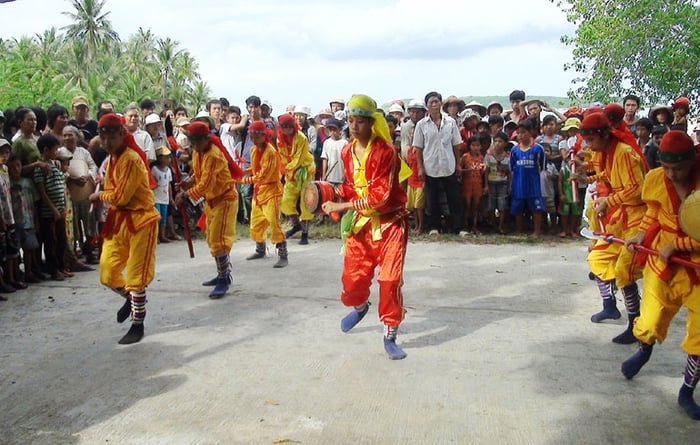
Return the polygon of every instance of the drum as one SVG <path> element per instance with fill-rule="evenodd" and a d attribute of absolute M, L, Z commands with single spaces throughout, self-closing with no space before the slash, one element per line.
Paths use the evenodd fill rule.
<path fill-rule="evenodd" d="M 310 181 L 304 189 L 303 197 L 305 206 L 311 213 L 318 214 L 323 214 L 321 207 L 324 202 L 334 201 L 338 200 L 338 196 L 333 185 L 326 181 Z"/>
<path fill-rule="evenodd" d="M 686 197 L 681 204 L 679 211 L 679 222 L 684 233 L 696 241 L 700 241 L 700 190 L 696 190 Z"/>

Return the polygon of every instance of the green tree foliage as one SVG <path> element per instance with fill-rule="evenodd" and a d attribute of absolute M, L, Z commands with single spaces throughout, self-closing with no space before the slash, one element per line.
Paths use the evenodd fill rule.
<path fill-rule="evenodd" d="M 0 80 L 0 108 L 15 107 L 21 104 L 47 106 L 55 102 L 69 106 L 72 96 L 84 94 L 93 105 L 104 99 L 112 101 L 118 109 L 148 97 L 160 103 L 181 104 L 194 113 L 205 103 L 210 93 L 207 83 L 201 80 L 196 60 L 173 39 L 156 37 L 150 30 L 140 29 L 126 40 L 121 40 L 108 19 L 109 12 L 104 12 L 106 0 L 71 0 L 75 11 L 64 13 L 73 19 L 74 23 L 63 28 L 64 35 L 55 27 L 30 37 L 26 36 L 0 41 Z"/>
<path fill-rule="evenodd" d="M 580 77 L 574 80 L 574 89 L 569 92 L 571 97 L 590 101 L 595 100 L 605 101 L 633 92 L 643 97 L 647 105 L 657 102 L 666 102 L 682 95 L 688 96 L 698 105 L 700 100 L 700 8 L 696 0 L 551 0 L 556 2 L 567 15 L 568 21 L 576 25 L 577 29 L 574 35 L 561 37 L 564 43 L 573 46 L 573 62 L 564 68 L 580 73 Z"/>

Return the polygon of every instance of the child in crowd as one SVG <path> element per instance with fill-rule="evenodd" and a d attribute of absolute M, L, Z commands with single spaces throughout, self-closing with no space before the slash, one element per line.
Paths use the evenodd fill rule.
<path fill-rule="evenodd" d="M 555 183 L 558 184 L 558 171 L 555 164 L 549 160 L 552 153 L 552 149 L 550 143 L 541 143 L 545 153 L 544 166 L 540 174 L 541 190 L 544 204 L 547 215 L 545 219 L 545 223 L 549 222 L 550 229 L 556 225 L 557 219 L 555 196 L 556 190 Z"/>
<path fill-rule="evenodd" d="M 481 233 L 478 228 L 479 206 L 481 199 L 485 192 L 488 192 L 488 188 L 484 186 L 486 169 L 485 167 L 481 144 L 478 136 L 472 136 L 467 141 L 467 152 L 463 154 L 460 160 L 460 166 L 462 170 L 462 194 L 465 206 L 464 219 L 465 228 L 469 228 L 469 220 L 471 219 L 471 225 L 473 233 L 477 235 Z"/>
<path fill-rule="evenodd" d="M 525 211 L 529 211 L 533 217 L 533 238 L 538 240 L 541 235 L 543 213 L 545 212 L 540 185 L 540 173 L 544 167 L 545 154 L 541 146 L 533 141 L 532 131 L 534 127 L 532 120 L 526 119 L 517 124 L 518 145 L 511 150 L 510 163 L 512 174 L 512 190 L 511 213 L 515 215 L 516 229 L 519 233 L 523 233 L 524 217 Z"/>
<path fill-rule="evenodd" d="M 574 189 L 575 185 L 572 181 L 572 173 L 568 162 L 563 162 L 560 170 L 559 179 L 560 201 L 559 213 L 561 218 L 562 232 L 558 235 L 562 238 L 568 236 L 575 237 L 575 227 L 578 220 L 581 216 L 581 206 L 573 200 L 575 191 Z"/>
<path fill-rule="evenodd" d="M 70 151 L 66 150 L 58 150 L 56 158 L 59 163 L 59 170 L 63 173 L 65 186 L 64 188 L 66 236 L 66 248 L 64 254 L 64 260 L 65 268 L 60 272 L 68 277 L 73 277 L 73 271 L 82 271 L 95 270 L 82 263 L 79 259 L 75 249 L 76 244 L 75 239 L 74 225 L 73 224 L 75 215 L 74 214 L 70 191 L 67 184 L 68 172 L 68 168 L 73 157 Z"/>
<path fill-rule="evenodd" d="M 410 145 L 407 154 L 407 163 L 413 172 L 407 181 L 407 201 L 406 206 L 407 210 L 414 212 L 414 217 L 416 225 L 412 232 L 414 234 L 420 234 L 423 230 L 423 225 L 425 217 L 425 205 L 426 199 L 424 191 L 424 181 L 420 179 L 418 172 L 418 164 L 416 152 L 412 145 Z"/>
<path fill-rule="evenodd" d="M 11 184 L 6 164 L 10 151 L 10 143 L 3 139 L 0 142 L 0 254 L 3 262 L 0 277 L 0 291 L 9 293 L 13 292 L 17 289 L 23 289 L 27 287 L 24 283 L 16 279 L 15 274 L 16 264 L 19 253 L 13 210 L 11 199 Z"/>
<path fill-rule="evenodd" d="M 324 141 L 321 155 L 322 163 L 322 174 L 321 179 L 329 182 L 335 186 L 341 185 L 344 181 L 344 171 L 340 155 L 342 148 L 349 142 L 342 135 L 342 122 L 334 118 L 330 118 L 326 123 L 325 128 L 330 136 Z"/>
<path fill-rule="evenodd" d="M 37 214 L 35 210 L 35 204 L 38 199 L 35 188 L 31 179 L 21 176 L 22 165 L 18 155 L 10 154 L 7 165 L 11 182 L 11 191 L 13 211 L 19 244 L 23 252 L 24 278 L 24 283 L 39 283 L 41 274 L 39 270 L 39 245 L 36 233 L 36 227 L 38 227 Z M 18 260 L 15 269 L 15 276 L 20 277 Z"/>
<path fill-rule="evenodd" d="M 39 214 L 39 235 L 44 247 L 44 254 L 49 274 L 53 280 L 62 281 L 68 276 L 62 272 L 65 268 L 64 256 L 67 243 L 65 220 L 66 203 L 65 198 L 65 185 L 64 176 L 55 162 L 58 148 L 60 144 L 56 137 L 52 135 L 43 135 L 38 139 L 37 144 L 41 154 L 41 160 L 49 165 L 50 172 L 46 173 L 41 167 L 36 167 L 32 176 L 40 197 Z"/>
<path fill-rule="evenodd" d="M 172 197 L 173 197 L 171 184 L 172 180 L 172 173 L 170 169 L 171 157 L 171 151 L 165 146 L 161 146 L 156 149 L 157 161 L 151 168 L 151 173 L 157 184 L 154 190 L 155 200 L 155 205 L 161 217 L 158 226 L 158 240 L 162 243 L 169 243 L 170 241 L 165 235 L 169 204 L 172 205 Z"/>
<path fill-rule="evenodd" d="M 489 210 L 491 217 L 495 217 L 495 212 L 498 211 L 498 230 L 500 234 L 505 234 L 505 224 L 507 220 L 508 210 L 508 200 L 510 176 L 510 150 L 513 145 L 509 140 L 507 135 L 503 132 L 497 132 L 494 136 L 492 149 L 488 152 L 484 159 L 487 175 Z"/>

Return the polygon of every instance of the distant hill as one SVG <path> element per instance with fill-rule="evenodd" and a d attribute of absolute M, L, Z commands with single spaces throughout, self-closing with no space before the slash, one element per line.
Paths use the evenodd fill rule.
<path fill-rule="evenodd" d="M 467 103 L 475 100 L 485 106 L 492 102 L 499 102 L 506 110 L 511 108 L 509 98 L 508 96 L 461 96 L 459 97 Z M 552 96 L 536 96 L 526 96 L 526 99 L 540 99 L 548 103 L 552 106 L 558 108 L 567 108 L 571 105 L 571 101 L 568 97 Z M 380 106 L 385 110 L 387 110 L 393 102 L 388 102 Z M 412 98 L 405 99 L 401 99 L 406 106 Z M 443 100 L 447 98 L 444 96 Z"/>

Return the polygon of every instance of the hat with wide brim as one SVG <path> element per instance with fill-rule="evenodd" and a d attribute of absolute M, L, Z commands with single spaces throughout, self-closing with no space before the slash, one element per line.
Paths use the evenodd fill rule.
<path fill-rule="evenodd" d="M 482 104 L 476 101 L 471 101 L 465 105 L 465 108 L 469 108 L 477 112 L 481 117 L 485 116 L 487 112 L 487 108 Z"/>
<path fill-rule="evenodd" d="M 581 124 L 581 120 L 580 119 L 575 117 L 571 117 L 566 120 L 564 125 L 561 130 L 563 131 L 567 131 L 574 128 L 576 129 L 580 129 Z"/>
<path fill-rule="evenodd" d="M 499 109 L 499 114 L 502 113 L 503 113 L 504 109 L 502 105 L 498 102 L 497 101 L 493 101 L 488 104 L 486 108 L 488 114 L 489 113 L 490 113 L 491 108 L 496 107 Z"/>
<path fill-rule="evenodd" d="M 457 104 L 458 106 L 458 112 L 464 110 L 466 105 L 464 100 L 461 99 L 455 96 L 449 96 L 443 103 L 442 109 L 446 112 L 447 110 L 447 106 L 451 104 Z"/>
<path fill-rule="evenodd" d="M 649 114 L 649 118 L 654 122 L 658 122 L 657 117 L 660 112 L 664 112 L 668 113 L 669 119 L 667 124 L 670 124 L 673 120 L 673 113 L 671 108 L 665 105 L 654 105 L 650 110 Z"/>
<path fill-rule="evenodd" d="M 215 123 L 213 119 L 209 114 L 209 113 L 205 111 L 200 111 L 195 117 L 191 119 L 191 122 L 201 122 L 206 123 L 209 127 L 211 129 L 215 128 Z"/>
<path fill-rule="evenodd" d="M 527 108 L 530 104 L 534 103 L 538 103 L 541 109 L 544 107 L 544 103 L 542 100 L 538 99 L 527 99 L 529 100 L 521 101 L 520 105 L 526 112 L 527 114 Z"/>

